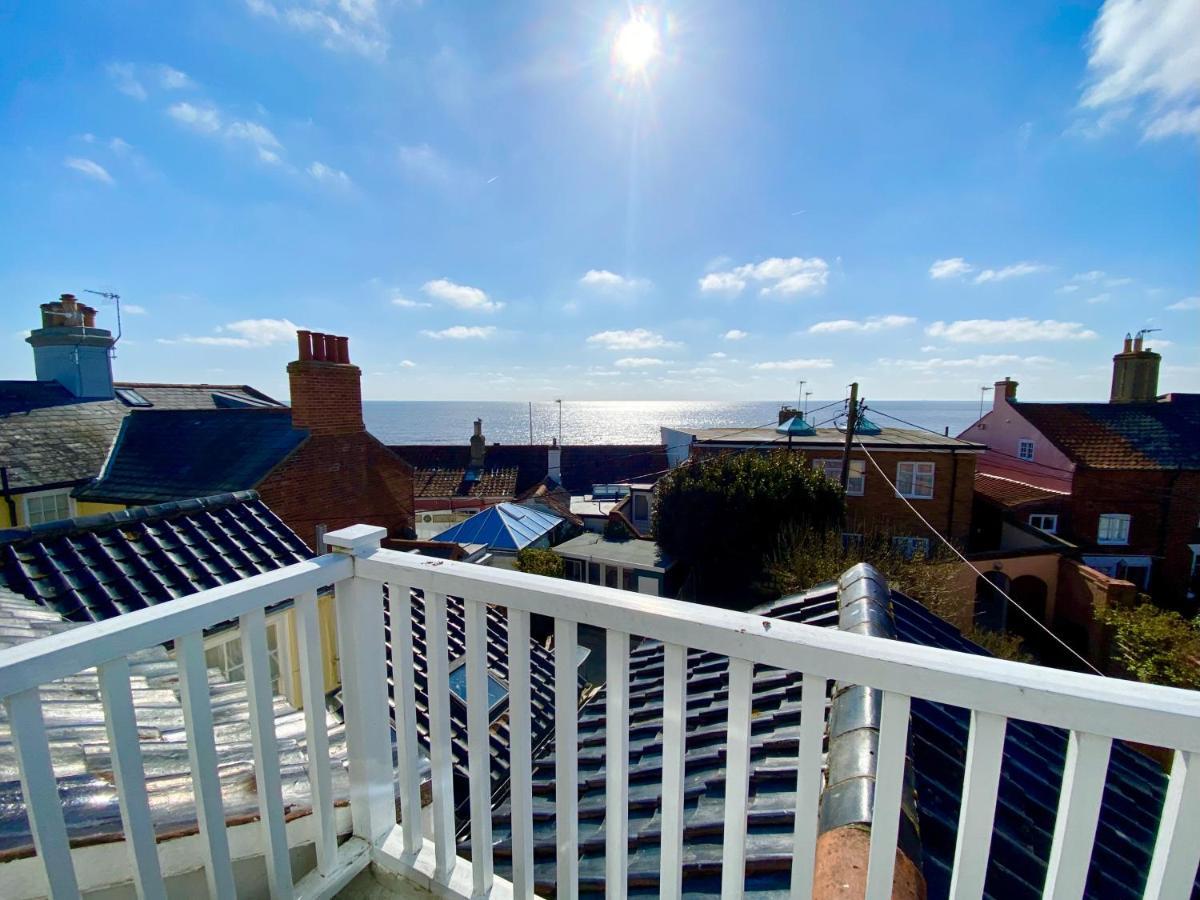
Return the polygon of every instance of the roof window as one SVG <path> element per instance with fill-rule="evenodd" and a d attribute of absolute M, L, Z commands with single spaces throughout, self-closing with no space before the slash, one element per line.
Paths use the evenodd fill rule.
<path fill-rule="evenodd" d="M 137 391 L 131 388 L 115 388 L 114 392 L 117 398 L 121 400 L 125 405 L 132 407 L 151 407 L 153 404 Z"/>

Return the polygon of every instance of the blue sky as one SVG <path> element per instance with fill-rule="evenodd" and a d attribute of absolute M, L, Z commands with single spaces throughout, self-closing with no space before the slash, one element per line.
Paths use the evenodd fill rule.
<path fill-rule="evenodd" d="M 1200 171 L 1200 6 L 1191 0 L 1092 3 L 690 4 L 388 2 L 384 0 L 216 0 L 162 3 L 0 5 L 0 281 L 5 319 L 0 377 L 32 378 L 31 354 L 21 340 L 45 300 L 90 288 L 119 291 L 127 312 L 116 372 L 123 380 L 248 382 L 284 397 L 295 326 L 348 335 L 369 399 L 776 398 L 794 395 L 802 378 L 817 397 L 838 397 L 855 378 L 873 398 L 974 399 L 980 385 L 1013 375 L 1027 399 L 1105 398 L 1112 356 L 1126 330 L 1163 328 L 1152 344 L 1164 354 L 1163 389 L 1200 391 Z"/>

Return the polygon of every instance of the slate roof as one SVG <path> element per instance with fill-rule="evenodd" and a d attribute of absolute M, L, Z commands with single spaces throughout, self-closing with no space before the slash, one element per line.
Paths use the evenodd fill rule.
<path fill-rule="evenodd" d="M 987 473 L 976 472 L 974 486 L 975 493 L 1003 507 L 1013 508 L 1032 503 L 1053 503 L 1068 497 L 1070 493 L 1051 490 L 1012 479 Z"/>
<path fill-rule="evenodd" d="M 124 839 L 97 677 L 93 668 L 42 687 L 43 712 L 69 836 L 75 847 Z M 198 831 L 176 664 L 160 646 L 130 656 L 132 690 L 152 820 L 159 840 Z M 258 817 L 255 773 L 250 739 L 248 702 L 244 682 L 228 682 L 218 669 L 209 670 L 209 681 L 223 805 L 228 825 L 252 821 Z M 276 743 L 281 766 L 285 815 L 290 819 L 312 812 L 303 714 L 278 697 L 274 700 Z M 34 853 L 4 708 L 0 705 L 0 862 Z M 18 595 L 0 588 L 0 650 L 77 627 Z M 327 719 L 335 801 L 343 805 L 348 797 L 344 727 L 329 715 Z"/>
<path fill-rule="evenodd" d="M 564 523 L 564 519 L 534 506 L 511 503 L 501 503 L 485 509 L 435 536 L 432 540 L 465 544 L 482 544 L 492 549 L 517 551 L 527 547 L 549 534 Z"/>
<path fill-rule="evenodd" d="M 1095 469 L 1177 469 L 1200 470 L 1200 394 L 1170 394 L 1167 400 L 1145 403 L 1014 403 L 1013 408 L 1075 463 Z"/>
<path fill-rule="evenodd" d="M 788 897 L 802 676 L 757 665 L 754 674 L 746 896 L 767 898 Z M 1009 722 L 985 896 L 994 900 L 1041 897 L 1068 736 L 1062 730 L 1018 721 Z M 728 660 L 708 653 L 688 651 L 685 781 L 684 893 L 693 896 L 719 896 L 722 847 Z M 947 897 L 961 801 L 969 715 L 965 710 L 914 699 L 910 729 L 912 777 L 915 783 L 922 865 L 930 899 Z M 1165 793 L 1166 777 L 1156 763 L 1120 742 L 1114 742 L 1086 898 L 1140 898 Z M 630 654 L 629 867 L 631 895 L 657 896 L 661 815 L 663 650 L 660 643 L 646 640 Z M 604 892 L 605 696 L 601 691 L 579 709 L 579 823 L 581 892 Z M 533 827 L 537 891 L 550 895 L 555 885 L 555 783 L 553 743 L 533 760 Z M 890 596 L 898 640 L 979 655 L 988 654 L 908 597 L 893 591 Z M 759 612 L 766 615 L 826 627 L 837 627 L 837 587 L 830 585 L 780 600 Z M 497 874 L 511 876 L 511 812 L 507 798 L 500 798 L 493 815 Z"/>
<path fill-rule="evenodd" d="M 665 445 L 648 445 L 592 444 L 588 445 L 568 445 L 561 448 L 560 468 L 564 488 L 571 494 L 590 493 L 594 484 L 626 483 L 663 473 L 669 468 Z M 492 444 L 486 447 L 484 470 L 516 470 L 516 484 L 510 496 L 517 497 L 531 488 L 547 476 L 549 445 Z M 391 449 L 419 470 L 466 470 L 470 464 L 470 448 L 466 445 L 391 445 Z"/>
<path fill-rule="evenodd" d="M 253 488 L 308 437 L 308 431 L 293 427 L 290 410 L 257 409 L 187 410 L 136 410 L 126 417 L 100 479 L 76 492 L 78 498 L 95 501 L 132 504 L 163 502 Z"/>
<path fill-rule="evenodd" d="M 10 487 L 15 493 L 47 486 L 71 485 L 94 477 L 99 473 L 130 406 L 118 399 L 79 402 L 57 382 L 21 381 L 0 381 L 0 461 L 7 467 Z M 228 385 L 151 385 L 121 382 L 115 388 L 134 388 L 158 408 L 219 409 L 230 403 L 270 404 L 282 409 L 286 407 L 248 386 Z"/>
<path fill-rule="evenodd" d="M 312 551 L 252 492 L 240 492 L 113 512 L 16 529 L 0 530 L 0 586 L 22 595 L 74 622 L 99 621 L 308 559 Z"/>

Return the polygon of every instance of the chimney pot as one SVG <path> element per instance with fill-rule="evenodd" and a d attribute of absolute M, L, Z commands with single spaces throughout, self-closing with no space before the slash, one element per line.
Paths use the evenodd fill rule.
<path fill-rule="evenodd" d="M 1143 337 L 1140 333 L 1134 338 L 1133 347 L 1134 352 L 1141 352 L 1143 349 Z"/>
<path fill-rule="evenodd" d="M 309 361 L 313 359 L 312 348 L 312 333 L 307 330 L 297 330 L 298 348 L 298 357 L 299 361 Z"/>
<path fill-rule="evenodd" d="M 90 328 L 95 326 L 96 311 L 94 308 L 87 306 L 82 307 L 83 317 L 83 322 L 84 326 Z"/>
<path fill-rule="evenodd" d="M 348 338 L 303 330 L 297 330 L 300 359 L 290 363 L 287 368 L 291 387 L 292 421 L 296 427 L 307 429 L 315 435 L 345 435 L 364 431 L 361 395 L 361 371 L 348 363 Z M 344 365 L 320 365 L 333 362 Z"/>
<path fill-rule="evenodd" d="M 1132 339 L 1131 334 L 1127 333 L 1124 338 L 1123 351 L 1121 352 L 1128 353 L 1132 352 Z"/>
<path fill-rule="evenodd" d="M 344 336 L 338 336 L 334 338 L 336 346 L 336 362 L 340 364 L 350 364 L 348 349 L 348 337 Z"/>

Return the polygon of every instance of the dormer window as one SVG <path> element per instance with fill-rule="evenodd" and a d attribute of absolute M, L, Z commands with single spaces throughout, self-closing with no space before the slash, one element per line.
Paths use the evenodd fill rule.
<path fill-rule="evenodd" d="M 1027 461 L 1033 461 L 1035 452 L 1035 442 L 1031 439 L 1021 439 L 1018 443 L 1018 455 L 1019 459 Z"/>

